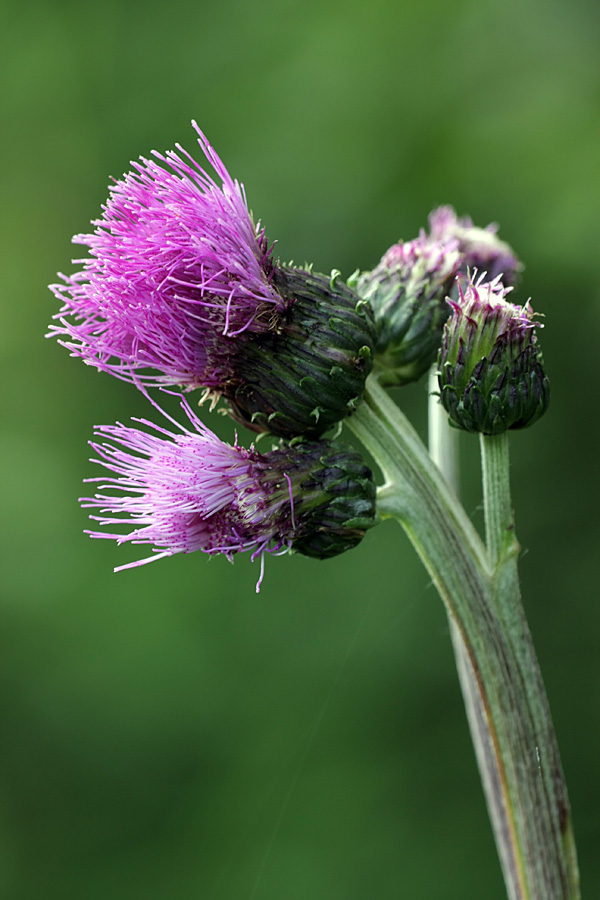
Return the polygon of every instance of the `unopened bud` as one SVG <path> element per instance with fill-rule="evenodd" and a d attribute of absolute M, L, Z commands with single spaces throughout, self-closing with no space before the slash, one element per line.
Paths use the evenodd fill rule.
<path fill-rule="evenodd" d="M 543 360 L 536 332 L 541 325 L 533 319 L 534 314 L 528 301 L 522 308 L 505 299 L 511 288 L 504 287 L 498 279 L 485 283 L 482 275 L 476 282 L 472 276 L 464 289 L 460 283 L 458 300 L 448 300 L 453 312 L 446 323 L 438 362 L 441 402 L 455 425 L 467 431 L 498 434 L 510 429 L 523 428 L 536 422 L 547 409 L 549 401 L 549 382 L 543 368 Z"/>
<path fill-rule="evenodd" d="M 357 291 L 373 308 L 377 330 L 375 370 L 384 385 L 402 385 L 419 379 L 429 368 L 434 361 L 439 347 L 443 326 L 450 312 L 445 300 L 461 263 L 456 241 L 440 242 L 431 240 L 422 233 L 420 237 L 410 242 L 400 242 L 392 246 L 373 270 L 362 274 L 357 281 Z"/>

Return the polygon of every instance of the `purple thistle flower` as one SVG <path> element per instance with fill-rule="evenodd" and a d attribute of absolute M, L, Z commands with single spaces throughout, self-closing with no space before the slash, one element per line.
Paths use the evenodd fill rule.
<path fill-rule="evenodd" d="M 429 223 L 431 238 L 436 241 L 456 240 L 460 251 L 463 256 L 463 272 L 473 268 L 487 271 L 490 281 L 502 274 L 504 284 L 512 284 L 523 267 L 511 247 L 497 236 L 498 226 L 492 223 L 484 228 L 476 227 L 469 216 L 458 217 L 452 206 L 441 206 L 429 214 Z"/>
<path fill-rule="evenodd" d="M 220 388 L 231 375 L 231 362 L 236 337 L 244 332 L 263 334 L 274 330 L 288 303 L 271 285 L 273 262 L 264 229 L 254 225 L 242 186 L 232 178 L 194 121 L 201 149 L 220 181 L 220 185 L 177 144 L 182 156 L 172 151 L 133 163 L 133 170 L 115 183 L 93 234 L 75 235 L 74 242 L 89 247 L 90 257 L 75 261 L 84 268 L 71 276 L 60 275 L 64 282 L 50 287 L 64 305 L 50 330 L 75 355 L 98 368 L 129 380 L 141 381 L 135 370 L 158 370 L 158 374 L 144 372 L 143 382 Z"/>
<path fill-rule="evenodd" d="M 194 429 L 174 433 L 145 419 L 133 420 L 154 430 L 155 434 L 121 424 L 97 427 L 96 435 L 114 443 L 90 443 L 99 457 L 92 460 L 114 473 L 116 477 L 86 479 L 91 482 L 102 482 L 97 488 L 112 493 L 98 493 L 92 498 L 80 498 L 84 508 L 99 509 L 100 515 L 90 515 L 102 525 L 133 525 L 134 529 L 127 534 L 89 531 L 90 537 L 114 539 L 118 542 L 153 544 L 153 556 L 118 567 L 115 571 L 138 566 L 166 556 L 200 550 L 208 554 L 223 554 L 230 559 L 237 552 L 252 551 L 253 559 L 267 551 L 284 552 L 290 547 L 290 537 L 277 534 L 277 519 L 268 501 L 269 489 L 261 484 L 260 456 L 253 448 L 249 450 L 224 443 L 199 420 L 185 400 L 182 404 Z M 291 510 L 289 493 L 279 499 Z"/>
<path fill-rule="evenodd" d="M 229 401 L 233 416 L 256 431 L 270 431 L 281 436 L 319 435 L 357 408 L 372 364 L 374 326 L 370 309 L 334 272 L 328 277 L 275 262 L 263 228 L 254 225 L 241 184 L 233 180 L 194 122 L 201 148 L 217 176 L 216 181 L 181 148 L 132 164 L 134 170 L 115 183 L 93 234 L 75 236 L 74 241 L 89 247 L 90 257 L 78 261 L 83 268 L 50 288 L 63 304 L 49 333 L 85 362 L 138 385 L 178 385 L 188 388 L 200 387 Z"/>
<path fill-rule="evenodd" d="M 149 432 L 120 424 L 97 427 L 96 436 L 109 442 L 90 443 L 99 457 L 91 460 L 105 467 L 113 476 L 87 479 L 100 484 L 94 497 L 81 498 L 82 506 L 99 511 L 90 516 L 104 526 L 134 526 L 128 533 L 89 531 L 90 537 L 115 539 L 117 543 L 152 544 L 152 556 L 119 567 L 115 571 L 141 565 L 172 554 L 200 551 L 211 555 L 221 553 L 231 560 L 235 553 L 247 551 L 262 559 L 260 585 L 265 552 L 283 554 L 293 547 L 304 554 L 321 558 L 334 555 L 356 545 L 374 520 L 375 488 L 371 474 L 356 451 L 332 441 L 307 442 L 261 454 L 254 449 L 225 444 L 200 421 L 185 400 L 181 403 L 194 430 L 179 427 L 178 434 L 143 419 L 133 420 L 153 430 Z"/>

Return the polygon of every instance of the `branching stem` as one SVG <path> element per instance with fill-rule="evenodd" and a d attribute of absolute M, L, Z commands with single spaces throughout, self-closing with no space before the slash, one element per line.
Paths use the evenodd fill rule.
<path fill-rule="evenodd" d="M 486 520 L 490 550 L 489 554 L 465 512 L 409 422 L 376 381 L 369 378 L 365 400 L 347 423 L 378 463 L 385 480 L 378 493 L 380 514 L 398 519 L 414 545 L 437 588 L 461 641 L 474 705 L 471 726 L 481 768 L 481 752 L 485 753 L 487 767 L 481 769 L 486 796 L 510 900 L 579 900 L 577 868 L 566 790 L 544 689 L 519 598 L 517 568 L 518 547 L 514 531 L 507 478 L 508 450 L 495 438 L 485 447 L 486 495 Z"/>

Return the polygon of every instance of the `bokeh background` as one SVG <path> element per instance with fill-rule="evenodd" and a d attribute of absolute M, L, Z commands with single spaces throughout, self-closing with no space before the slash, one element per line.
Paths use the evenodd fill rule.
<path fill-rule="evenodd" d="M 71 234 L 87 230 L 107 194 L 108 176 L 120 176 L 136 156 L 180 142 L 194 150 L 190 120 L 195 117 L 247 193 L 282 258 L 313 261 L 319 270 L 369 268 L 395 239 L 414 237 L 432 207 L 447 202 L 482 225 L 494 220 L 526 264 L 519 296 L 546 315 L 543 345 L 554 394 L 547 418 L 512 439 L 512 471 L 526 605 L 549 694 L 571 794 L 585 897 L 600 896 L 600 642 L 598 489 L 599 185 L 600 116 L 598 7 L 594 0 L 268 0 L 262 3 L 111 0 L 95 3 L 3 0 L 1 37 L 1 315 L 0 758 L 0 896 L 5 900 L 272 900 L 455 899 L 505 897 L 466 726 L 443 608 L 401 530 L 390 523 L 372 531 L 355 552 L 322 564 L 301 557 L 269 559 L 262 593 L 256 594 L 257 565 L 190 555 L 114 575 L 111 567 L 132 558 L 132 550 L 85 537 L 86 515 L 76 503 L 86 476 L 92 426 L 149 412 L 136 390 L 83 366 L 43 334 L 57 306 L 45 286 L 82 251 L 70 244 Z M 464 501 L 481 527 L 477 441 L 462 441 Z M 425 435 L 426 388 L 420 384 L 398 398 Z"/>

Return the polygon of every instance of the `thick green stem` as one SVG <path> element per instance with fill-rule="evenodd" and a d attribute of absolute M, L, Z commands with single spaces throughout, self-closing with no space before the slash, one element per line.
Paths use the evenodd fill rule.
<path fill-rule="evenodd" d="M 460 631 L 450 615 L 449 626 L 457 670 L 476 758 L 489 814 L 503 870 L 508 884 L 514 862 L 514 856 L 510 842 L 511 832 L 511 823 L 508 817 L 508 806 L 502 790 L 502 780 L 483 696 L 481 692 Z M 436 367 L 432 367 L 429 378 L 428 426 L 429 450 L 431 457 L 459 499 L 460 493 L 459 460 L 459 431 L 450 426 L 447 414 L 438 400 L 438 383 Z"/>
<path fill-rule="evenodd" d="M 503 567 L 493 567 L 481 541 L 467 515 L 405 417 L 375 381 L 370 378 L 364 402 L 347 422 L 379 464 L 386 482 L 379 492 L 379 512 L 400 520 L 432 578 L 461 637 L 482 728 L 480 738 L 494 761 L 486 790 L 491 808 L 502 811 L 494 825 L 510 900 L 576 900 L 578 895 L 565 790 L 541 681 L 534 677 L 530 697 L 526 684 L 538 668 L 532 668 L 530 655 L 513 646 L 514 640 L 498 611 L 498 596 L 513 587 Z M 532 697 L 541 691 L 541 698 L 532 710 Z"/>
<path fill-rule="evenodd" d="M 552 878 L 553 860 L 562 860 L 568 898 L 579 898 L 579 877 L 575 845 L 567 793 L 545 689 L 521 599 L 518 572 L 518 558 L 520 549 L 516 535 L 510 488 L 509 457 L 509 434 L 499 435 L 480 435 L 486 539 L 490 560 L 494 568 L 493 580 L 495 608 L 514 656 L 514 678 L 520 681 L 520 696 L 530 724 L 529 774 L 537 783 L 529 785 L 524 778 L 523 793 L 529 790 L 529 801 L 525 806 L 521 828 L 529 866 L 539 879 Z M 545 853 L 539 853 L 539 845 L 545 848 Z"/>

